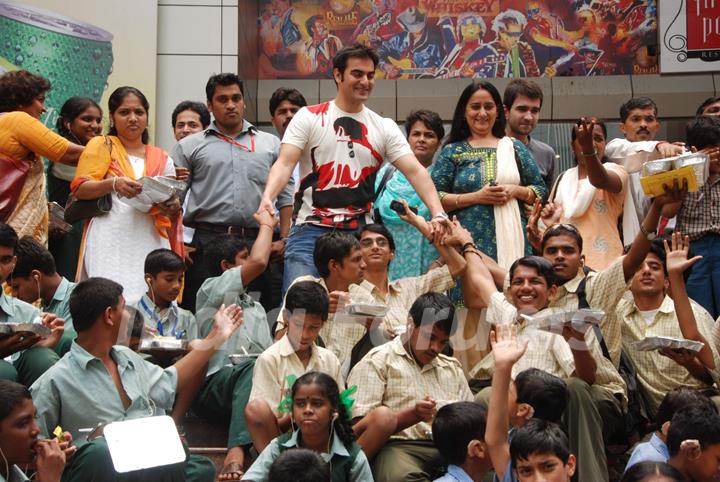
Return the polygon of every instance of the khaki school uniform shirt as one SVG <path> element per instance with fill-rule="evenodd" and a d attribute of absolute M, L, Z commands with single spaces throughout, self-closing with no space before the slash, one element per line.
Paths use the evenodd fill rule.
<path fill-rule="evenodd" d="M 623 347 L 635 366 L 639 382 L 641 383 L 652 411 L 655 412 L 665 395 L 676 387 L 683 386 L 693 389 L 702 389 L 710 387 L 690 375 L 686 369 L 667 357 L 660 355 L 658 351 L 641 351 L 633 349 L 633 344 L 647 337 L 660 336 L 683 338 L 675 311 L 674 301 L 667 295 L 649 324 L 635 304 L 632 294 L 629 290 L 617 307 L 617 314 L 622 326 L 622 335 Z M 718 346 L 720 342 L 720 325 L 716 325 L 708 312 L 695 302 L 690 301 L 698 329 L 710 345 L 715 363 L 715 370 L 708 370 L 716 381 L 720 370 L 720 358 L 718 354 Z"/>
<path fill-rule="evenodd" d="M 416 402 L 429 394 L 437 403 L 437 409 L 452 402 L 473 400 L 473 397 L 460 364 L 456 359 L 440 354 L 431 362 L 420 368 L 412 355 L 405 350 L 401 337 L 396 337 L 394 340 L 371 350 L 351 371 L 348 378 L 348 386 L 357 385 L 355 402 L 352 408 L 353 418 L 365 416 L 372 410 L 380 406 L 385 406 L 396 412 L 414 407 Z M 396 434 L 391 438 L 407 440 L 431 440 L 431 425 L 425 422 L 420 422 Z"/>
<path fill-rule="evenodd" d="M 526 321 L 518 325 L 517 332 L 519 339 L 528 339 L 528 346 L 524 355 L 513 367 L 512 374 L 513 379 L 519 373 L 529 368 L 536 368 L 561 378 L 568 378 L 574 375 L 576 369 L 573 355 L 569 343 L 560 335 L 535 329 Z M 611 362 L 603 356 L 601 348 L 592 329 L 588 329 L 585 336 L 585 342 L 590 349 L 597 366 L 596 373 L 595 386 L 603 387 L 618 397 L 626 404 L 627 400 L 626 386 L 622 378 Z M 517 310 L 505 297 L 502 293 L 497 292 L 492 295 L 487 314 L 487 321 L 494 325 L 515 323 L 517 319 Z M 480 363 L 478 370 L 486 376 L 491 377 L 494 371 L 494 359 L 491 351 Z M 551 309 L 542 310 L 538 315 L 561 310 Z"/>
<path fill-rule="evenodd" d="M 619 366 L 622 337 L 620 324 L 617 319 L 616 308 L 618 303 L 628 288 L 628 284 L 625 279 L 622 263 L 624 258 L 620 257 L 614 263 L 604 270 L 597 272 L 592 272 L 587 275 L 586 292 L 586 299 L 591 308 L 605 311 L 605 316 L 600 322 L 600 327 L 615 368 Z M 576 293 L 578 287 L 584 276 L 582 273 L 558 288 L 555 299 L 551 301 L 549 306 L 553 308 L 561 308 L 565 310 L 577 310 L 579 301 Z"/>
<path fill-rule="evenodd" d="M 378 288 L 369 281 L 364 280 L 358 285 L 350 285 L 350 295 L 352 303 L 359 303 L 380 304 L 388 307 L 388 312 L 379 327 L 384 332 L 407 324 L 409 309 L 420 295 L 430 292 L 438 292 L 443 293 L 456 285 L 447 266 L 433 269 L 421 276 L 402 278 L 389 283 L 387 296 L 383 296 Z M 366 331 L 365 327 L 359 323 L 357 318 L 347 316 L 340 313 L 335 316 L 333 328 L 331 337 L 333 341 L 332 350 L 338 356 L 341 361 L 350 356 L 352 349 L 364 335 Z"/>
<path fill-rule="evenodd" d="M 340 364 L 336 356 L 328 350 L 313 344 L 311 348 L 311 357 L 306 367 L 302 364 L 286 334 L 279 341 L 272 345 L 259 356 L 254 367 L 252 387 L 249 400 L 261 399 L 266 401 L 277 417 L 282 415 L 278 407 L 280 403 L 290 392 L 287 379 L 288 375 L 299 377 L 307 372 L 314 371 L 324 372 L 334 378 L 340 390 L 344 389 L 345 385 L 340 373 Z"/>

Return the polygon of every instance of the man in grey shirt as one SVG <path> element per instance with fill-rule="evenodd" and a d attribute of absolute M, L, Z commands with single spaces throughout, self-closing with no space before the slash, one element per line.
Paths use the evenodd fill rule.
<path fill-rule="evenodd" d="M 557 160 L 555 152 L 551 146 L 530 137 L 530 133 L 536 128 L 543 100 L 543 92 L 539 85 L 532 81 L 524 79 L 515 79 L 508 84 L 504 92 L 503 100 L 507 121 L 506 134 L 523 142 L 531 152 L 538 166 L 549 193 L 551 191 L 557 175 Z"/>
<path fill-rule="evenodd" d="M 208 108 L 215 118 L 206 131 L 188 136 L 176 144 L 171 155 L 177 165 L 190 169 L 183 224 L 196 230 L 191 244 L 196 250 L 193 254 L 193 262 L 186 276 L 183 307 L 194 310 L 195 296 L 198 288 L 209 275 L 204 262 L 204 248 L 221 233 L 231 233 L 245 239 L 250 248 L 259 231 L 253 215 L 260 200 L 270 168 L 279 155 L 280 142 L 277 137 L 260 131 L 243 118 L 244 106 L 243 84 L 236 74 L 224 73 L 211 76 L 206 85 Z M 294 184 L 290 181 L 281 191 L 277 203 L 280 219 L 279 239 L 273 242 L 272 253 L 282 252 L 291 221 Z M 248 287 L 247 292 L 261 292 L 260 301 L 266 309 L 273 309 L 271 285 L 267 271 Z"/>

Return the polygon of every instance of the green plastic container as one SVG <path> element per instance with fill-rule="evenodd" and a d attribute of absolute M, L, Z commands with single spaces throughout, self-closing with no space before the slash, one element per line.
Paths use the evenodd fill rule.
<path fill-rule="evenodd" d="M 112 34 L 95 26 L 43 9 L 0 0 L 0 71 L 25 69 L 48 78 L 53 86 L 46 99 L 47 110 L 42 120 L 49 127 L 53 127 L 61 107 L 68 98 L 76 95 L 89 97 L 99 102 L 107 85 L 107 81 L 113 66 Z"/>

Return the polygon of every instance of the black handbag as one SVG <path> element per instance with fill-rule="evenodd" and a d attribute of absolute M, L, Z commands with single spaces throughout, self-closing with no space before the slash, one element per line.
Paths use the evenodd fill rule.
<path fill-rule="evenodd" d="M 65 207 L 65 211 L 64 218 L 66 222 L 72 224 L 78 221 L 106 214 L 112 209 L 112 198 L 110 192 L 96 199 L 82 200 L 77 199 L 72 192 L 68 197 Z M 105 141 L 112 158 L 112 142 L 105 135 Z"/>
<path fill-rule="evenodd" d="M 72 224 L 78 221 L 106 214 L 112 209 L 112 198 L 110 192 L 96 199 L 84 200 L 79 200 L 72 194 L 69 195 L 65 208 L 65 213 L 64 218 L 66 222 Z"/>

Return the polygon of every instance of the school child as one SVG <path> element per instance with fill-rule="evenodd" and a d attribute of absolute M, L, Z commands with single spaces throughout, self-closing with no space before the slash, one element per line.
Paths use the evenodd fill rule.
<path fill-rule="evenodd" d="M 639 443 L 634 449 L 625 469 L 626 473 L 634 465 L 644 461 L 667 462 L 669 457 L 668 448 L 666 444 L 670 422 L 677 411 L 684 407 L 696 404 L 701 405 L 712 411 L 715 407 L 712 401 L 706 396 L 692 388 L 686 387 L 679 387 L 666 394 L 659 406 L 656 418 L 656 430 L 648 442 Z"/>
<path fill-rule="evenodd" d="M 576 467 L 576 457 L 570 453 L 568 436 L 559 424 L 534 418 L 518 429 L 514 435 L 510 447 L 511 461 L 513 469 L 519 482 L 528 482 L 540 480 L 547 482 L 570 482 Z"/>
<path fill-rule="evenodd" d="M 139 300 L 131 304 L 144 320 L 144 330 L 146 334 L 179 339 L 193 340 L 199 337 L 197 321 L 192 313 L 179 307 L 176 301 L 180 293 L 186 268 L 184 261 L 180 256 L 168 249 L 157 249 L 150 252 L 146 257 L 144 266 L 145 281 L 149 289 Z"/>
<path fill-rule="evenodd" d="M 505 325 L 497 325 L 497 331 L 491 331 L 490 337 L 495 366 L 488 412 L 488 418 L 485 438 L 498 480 L 505 482 L 514 482 L 518 480 L 512 466 L 509 437 L 513 440 L 517 430 L 534 417 L 550 422 L 556 423 L 560 421 L 568 403 L 569 394 L 565 382 L 559 378 L 544 371 L 532 368 L 520 372 L 513 382 L 511 375 L 514 366 L 524 355 L 529 341 L 518 342 L 516 329 Z M 509 424 L 513 427 L 509 435 L 506 431 Z"/>
<path fill-rule="evenodd" d="M 720 479 L 720 416 L 714 408 L 710 408 L 700 405 L 694 404 L 679 410 L 673 417 L 668 430 L 667 443 L 670 458 L 668 463 L 683 473 L 687 481 L 700 482 L 713 482 Z"/>
<path fill-rule="evenodd" d="M 262 452 L 271 440 L 290 429 L 291 417 L 280 410 L 279 405 L 292 388 L 287 376 L 297 377 L 309 371 L 317 371 L 329 374 L 340 386 L 344 386 L 340 371 L 340 363 L 336 356 L 329 350 L 316 345 L 317 337 L 328 318 L 329 297 L 327 291 L 319 284 L 313 281 L 301 281 L 293 284 L 286 295 L 283 316 L 288 328 L 282 338 L 259 356 L 256 362 L 252 380 L 252 388 L 245 414 L 253 444 L 258 452 Z"/>
<path fill-rule="evenodd" d="M 321 372 L 307 372 L 293 383 L 290 398 L 283 400 L 283 408 L 291 413 L 293 431 L 277 437 L 264 449 L 245 475 L 242 480 L 264 482 L 268 480 L 268 472 L 271 465 L 283 452 L 296 447 L 309 449 L 320 454 L 331 466 L 331 481 L 336 482 L 373 482 L 373 476 L 367 459 L 360 446 L 356 443 L 350 421 L 350 409 L 352 402 L 349 397 L 353 389 L 346 390 L 341 394 L 337 384 L 331 376 Z"/>
<path fill-rule="evenodd" d="M 437 482 L 479 482 L 483 480 L 485 475 L 492 467 L 490 458 L 484 438 L 486 419 L 486 411 L 476 402 L 457 402 L 446 405 L 439 409 L 432 423 L 433 442 L 440 453 L 449 464 L 446 474 L 434 481 Z"/>

